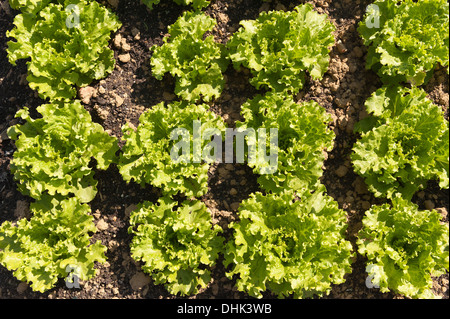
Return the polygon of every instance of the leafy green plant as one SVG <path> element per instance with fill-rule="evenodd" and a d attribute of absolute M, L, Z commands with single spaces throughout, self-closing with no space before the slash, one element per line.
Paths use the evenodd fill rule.
<path fill-rule="evenodd" d="M 211 141 L 203 138 L 207 129 L 216 129 L 221 131 L 218 135 L 226 128 L 222 119 L 209 111 L 209 106 L 202 104 L 190 104 L 186 102 L 175 102 L 166 106 L 163 102 L 143 113 L 139 119 L 140 123 L 136 130 L 127 125 L 123 127 L 123 134 L 126 142 L 122 149 L 119 164 L 119 171 L 126 182 L 133 181 L 142 185 L 148 184 L 162 188 L 165 194 L 175 194 L 179 192 L 189 197 L 198 197 L 204 195 L 207 191 L 208 171 L 210 163 L 203 161 L 201 154 Z M 187 147 L 182 154 L 174 151 L 179 143 L 184 143 Z M 196 150 L 200 150 L 200 159 L 196 158 Z M 199 121 L 199 126 L 195 128 L 195 121 Z M 198 138 L 194 139 L 198 133 Z"/>
<path fill-rule="evenodd" d="M 439 64 L 443 66 L 449 67 L 449 3 L 444 0 L 423 0 L 419 1 L 407 0 L 378 0 L 373 3 L 358 28 L 365 45 L 368 46 L 368 51 L 366 67 L 374 69 L 385 83 L 402 82 L 408 82 L 414 85 L 421 85 L 428 81 L 435 67 Z"/>
<path fill-rule="evenodd" d="M 363 227 L 358 236 L 358 242 L 359 252 L 368 258 L 368 273 L 374 285 L 379 286 L 381 292 L 393 291 L 414 298 L 431 298 L 435 297 L 431 290 L 432 286 L 432 276 L 439 276 L 449 270 L 449 225 L 440 222 L 442 216 L 436 211 L 421 210 L 414 204 L 397 196 L 392 199 L 392 205 L 386 204 L 375 206 L 368 210 L 363 220 Z"/>
<path fill-rule="evenodd" d="M 236 122 L 236 127 L 241 129 L 262 127 L 267 129 L 274 128 L 278 129 L 278 164 L 277 171 L 272 174 L 263 174 L 258 177 L 258 182 L 265 191 L 280 192 L 287 188 L 297 191 L 312 189 L 320 184 L 319 180 L 323 173 L 322 168 L 325 157 L 323 152 L 332 150 L 335 136 L 333 131 L 327 127 L 331 117 L 326 110 L 314 101 L 296 103 L 291 96 L 279 93 L 270 92 L 264 95 L 259 95 L 243 104 L 240 112 L 244 118 L 244 122 Z M 268 165 L 266 161 L 260 159 L 253 163 L 249 162 L 249 166 L 253 168 L 255 173 L 259 173 L 261 169 Z M 252 140 L 247 137 L 248 146 L 252 146 Z"/>
<path fill-rule="evenodd" d="M 10 166 L 18 185 L 18 189 L 24 194 L 39 200 L 44 194 L 70 196 L 76 195 L 82 202 L 89 202 L 94 198 L 97 192 L 96 187 L 97 182 L 94 178 L 94 173 L 91 163 L 93 157 L 97 162 L 97 168 L 106 170 L 110 164 L 116 160 L 115 152 L 118 150 L 117 139 L 108 135 L 100 124 L 93 123 L 91 117 L 78 100 L 68 103 L 58 102 L 54 104 L 47 104 L 39 106 L 37 110 L 43 118 L 32 119 L 26 107 L 17 112 L 16 117 L 23 119 L 26 123 L 13 126 L 8 130 L 9 137 L 14 140 L 17 148 Z"/>
<path fill-rule="evenodd" d="M 226 267 L 231 264 L 233 268 L 226 274 L 231 279 L 235 274 L 237 289 L 258 298 L 262 298 L 262 293 L 268 289 L 280 297 L 292 295 L 296 298 L 307 298 L 317 295 L 329 294 L 332 285 L 345 282 L 344 275 L 351 271 L 352 246 L 345 238 L 346 214 L 331 197 L 324 194 L 325 189 L 323 186 L 313 193 L 308 191 L 296 194 L 290 189 L 278 194 L 267 194 L 255 193 L 241 203 L 238 213 L 240 221 L 229 225 L 235 231 L 232 238 L 226 245 L 227 250 L 224 263 Z"/>
<path fill-rule="evenodd" d="M 173 0 L 176 4 L 181 5 L 186 5 L 186 6 L 191 4 L 194 9 L 200 9 L 209 5 L 210 4 L 210 0 Z M 161 0 L 143 0 L 141 1 L 151 9 L 153 9 L 153 5 L 155 5 L 159 4 Z"/>
<path fill-rule="evenodd" d="M 113 70 L 115 62 L 113 51 L 108 48 L 108 43 L 111 31 L 116 31 L 121 25 L 116 16 L 110 11 L 95 1 L 69 0 L 62 4 L 50 3 L 35 14 L 20 14 L 15 17 L 14 22 L 15 27 L 6 35 L 15 39 L 15 41 L 9 41 L 7 50 L 9 62 L 15 66 L 17 60 L 32 58 L 27 63 L 29 73 L 27 79 L 31 88 L 36 90 L 43 99 L 49 98 L 51 101 L 73 99 L 76 95 L 76 87 L 82 87 L 90 84 L 93 80 L 103 78 Z M 77 6 L 76 17 L 74 12 L 66 9 L 69 4 Z"/>
<path fill-rule="evenodd" d="M 254 77 L 249 82 L 257 88 L 263 87 L 276 91 L 288 91 L 295 93 L 302 88 L 305 82 L 306 70 L 313 79 L 320 79 L 327 70 L 329 63 L 329 49 L 334 43 L 333 32 L 336 28 L 327 20 L 327 16 L 316 13 L 311 4 L 305 4 L 296 7 L 294 11 L 287 12 L 281 11 L 262 12 L 256 20 L 249 20 L 241 21 L 242 28 L 233 35 L 227 44 L 234 66 L 238 71 L 241 66 L 249 68 Z"/>
<path fill-rule="evenodd" d="M 206 207 L 200 200 L 184 201 L 179 207 L 177 202 L 169 197 L 161 197 L 156 205 L 147 201 L 139 205 L 138 209 L 131 213 L 129 232 L 134 235 L 131 247 L 132 257 L 136 260 L 144 262 L 143 270 L 151 275 L 156 284 L 163 284 L 171 294 L 189 295 L 198 293 L 200 288 L 205 288 L 211 279 L 209 267 L 214 265 L 223 246 L 223 237 L 217 235 L 222 231 L 218 225 L 212 226 L 211 216 Z"/>
<path fill-rule="evenodd" d="M 0 263 L 13 273 L 17 279 L 31 283 L 31 288 L 36 291 L 43 292 L 54 287 L 59 278 L 65 278 L 76 275 L 80 280 L 88 280 L 96 274 L 94 267 L 96 262 L 106 262 L 105 254 L 106 248 L 98 241 L 91 244 L 91 234 L 97 230 L 93 222 L 93 218 L 90 214 L 90 209 L 88 205 L 80 203 L 78 199 L 74 197 L 59 201 L 48 196 L 42 200 L 30 205 L 30 209 L 33 216 L 28 220 L 24 218 L 14 223 L 7 221 L 0 226 Z"/>
<path fill-rule="evenodd" d="M 207 102 L 220 96 L 225 82 L 222 72 L 226 70 L 228 64 L 228 60 L 224 58 L 224 54 L 223 45 L 214 41 L 214 37 L 210 35 L 204 38 L 205 33 L 212 30 L 216 24 L 215 20 L 207 16 L 202 12 L 185 12 L 173 25 L 169 26 L 169 31 L 170 37 L 164 38 L 164 44 L 161 46 L 154 45 L 151 49 L 153 53 L 151 61 L 153 75 L 159 80 L 163 79 L 164 74 L 169 73 L 176 79 L 175 90 L 175 94 L 185 100 L 193 102 L 203 100 Z"/>
<path fill-rule="evenodd" d="M 21 12 L 35 14 L 41 10 L 50 3 L 64 3 L 64 0 L 9 0 L 9 5 L 10 3 L 11 8 L 21 10 Z"/>
<path fill-rule="evenodd" d="M 361 138 L 355 143 L 351 157 L 355 171 L 364 178 L 369 189 L 375 196 L 391 198 L 398 192 L 406 199 L 411 199 L 417 190 L 425 188 L 428 180 L 438 180 L 441 188 L 449 188 L 449 123 L 444 118 L 442 109 L 426 97 L 426 93 L 422 89 L 416 88 L 409 89 L 395 86 L 379 88 L 366 102 L 365 106 L 370 116 L 356 124 L 356 131 L 361 133 Z"/>

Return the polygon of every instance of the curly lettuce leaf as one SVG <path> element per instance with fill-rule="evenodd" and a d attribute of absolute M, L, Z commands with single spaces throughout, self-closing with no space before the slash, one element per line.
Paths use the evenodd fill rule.
<path fill-rule="evenodd" d="M 325 158 L 324 151 L 332 151 L 335 135 L 333 131 L 327 127 L 332 117 L 327 113 L 325 109 L 313 101 L 301 103 L 296 103 L 291 96 L 270 92 L 263 96 L 259 95 L 243 104 L 240 112 L 244 118 L 244 122 L 236 122 L 236 127 L 244 130 L 248 128 L 265 128 L 267 132 L 271 128 L 278 129 L 278 145 L 275 146 L 278 154 L 278 164 L 276 172 L 272 174 L 261 174 L 257 181 L 265 191 L 280 192 L 287 188 L 297 191 L 312 189 L 320 184 L 320 178 L 323 173 L 322 167 Z M 260 174 L 261 170 L 269 164 L 259 157 L 255 163 L 249 162 L 249 166 L 253 168 L 255 173 Z M 252 140 L 247 137 L 248 144 L 252 146 Z"/>
<path fill-rule="evenodd" d="M 363 120 L 356 125 L 356 130 L 361 133 L 361 138 L 355 143 L 351 157 L 356 172 L 364 178 L 369 189 L 375 196 L 391 198 L 398 192 L 406 199 L 411 199 L 415 192 L 426 187 L 427 180 L 439 180 L 439 187 L 444 188 L 449 188 L 449 123 L 444 118 L 442 109 L 426 97 L 426 93 L 422 89 L 416 88 L 410 89 L 394 86 L 380 88 L 366 101 L 366 110 L 373 115 Z"/>
<path fill-rule="evenodd" d="M 360 23 L 358 30 L 368 49 L 368 53 L 366 67 L 376 71 L 384 82 L 388 83 L 401 82 L 407 82 L 418 86 L 427 82 L 436 66 L 439 65 L 449 67 L 449 3 L 444 0 L 424 0 L 420 1 L 406 0 L 399 1 L 395 0 L 378 0 L 372 4 L 365 17 Z"/>
<path fill-rule="evenodd" d="M 65 0 L 9 0 L 9 5 L 10 3 L 11 8 L 19 10 L 23 13 L 25 13 L 36 14 L 50 3 L 64 3 Z"/>
<path fill-rule="evenodd" d="M 218 135 L 222 136 L 225 126 L 222 119 L 209 111 L 209 106 L 202 104 L 197 105 L 184 102 L 175 102 L 166 106 L 163 102 L 143 113 L 139 119 L 140 123 L 136 130 L 127 125 L 123 127 L 124 138 L 126 142 L 122 150 L 118 167 L 123 179 L 128 182 L 133 181 L 141 185 L 150 184 L 156 187 L 162 188 L 163 192 L 170 194 L 182 193 L 189 197 L 203 196 L 207 191 L 208 172 L 210 163 L 202 160 L 202 152 L 211 141 L 201 138 L 207 129 L 219 129 Z M 189 154 L 180 154 L 179 158 L 175 158 L 172 152 L 183 139 L 189 145 Z M 199 136 L 194 147 L 194 133 Z M 180 132 L 181 140 L 174 135 L 175 132 Z M 194 125 L 194 121 L 200 121 L 198 129 Z M 200 154 L 193 150 L 198 147 Z M 196 159 L 199 154 L 200 159 Z"/>
<path fill-rule="evenodd" d="M 68 103 L 59 102 L 54 104 L 40 105 L 37 109 L 43 118 L 32 119 L 26 107 L 18 111 L 15 116 L 25 120 L 25 124 L 18 124 L 12 127 L 8 131 L 10 138 L 15 141 L 17 149 L 11 162 L 11 171 L 18 182 L 18 189 L 24 194 L 39 200 L 44 194 L 70 196 L 75 195 L 83 202 L 89 202 L 94 198 L 97 192 L 96 188 L 97 182 L 90 164 L 92 158 L 96 159 L 98 169 L 106 170 L 116 159 L 115 153 L 118 149 L 117 139 L 108 135 L 104 130 L 101 125 L 93 122 L 90 115 L 84 108 L 79 101 Z"/>
<path fill-rule="evenodd" d="M 223 238 L 217 234 L 222 231 L 218 225 L 212 226 L 211 216 L 206 207 L 200 200 L 184 201 L 179 207 L 177 202 L 169 197 L 161 197 L 156 204 L 144 201 L 130 216 L 130 226 L 129 231 L 133 236 L 131 251 L 133 259 L 144 262 L 143 270 L 151 275 L 156 284 L 163 284 L 171 294 L 189 295 L 198 293 L 200 288 L 205 288 L 211 279 L 209 267 L 214 265 L 223 246 Z"/>
<path fill-rule="evenodd" d="M 61 4 L 50 3 L 36 14 L 20 14 L 15 17 L 14 22 L 15 27 L 6 34 L 16 40 L 9 41 L 7 50 L 9 62 L 15 66 L 16 60 L 32 58 L 27 62 L 28 70 L 28 80 L 30 87 L 38 92 L 41 98 L 52 101 L 73 99 L 76 95 L 76 88 L 88 85 L 94 80 L 102 79 L 113 70 L 115 62 L 113 51 L 108 48 L 108 43 L 111 31 L 116 31 L 121 25 L 117 17 L 110 11 L 95 1 L 88 2 L 76 0 L 71 0 Z M 66 9 L 69 4 L 77 6 L 78 23 L 74 16 L 74 11 Z"/>
<path fill-rule="evenodd" d="M 334 43 L 333 32 L 335 28 L 331 22 L 327 21 L 327 16 L 316 13 L 311 4 L 305 4 L 296 7 L 294 11 L 288 12 L 280 11 L 262 12 L 256 20 L 247 20 L 241 21 L 242 28 L 234 34 L 227 44 L 234 67 L 238 69 L 242 66 L 249 68 L 254 77 L 249 82 L 257 88 L 266 87 L 277 92 L 288 91 L 294 93 L 298 92 L 304 85 L 307 70 L 313 79 L 320 79 L 327 70 L 329 63 L 329 49 Z"/>
<path fill-rule="evenodd" d="M 225 267 L 231 266 L 231 270 L 226 273 L 229 278 L 236 278 L 237 289 L 257 298 L 261 298 L 264 291 L 269 290 L 281 297 L 286 297 L 292 295 L 296 298 L 309 298 L 315 295 L 321 296 L 331 291 L 331 285 L 343 283 L 345 274 L 351 272 L 352 244 L 345 239 L 346 214 L 331 197 L 324 194 L 325 189 L 322 185 L 315 193 L 307 192 L 296 194 L 290 189 L 278 194 L 267 194 L 255 193 L 242 202 L 238 212 L 239 222 L 233 222 L 230 226 L 234 231 L 232 239 L 226 244 Z"/>
<path fill-rule="evenodd" d="M 228 61 L 224 58 L 223 45 L 215 42 L 212 35 L 202 38 L 205 33 L 212 30 L 216 24 L 215 20 L 207 16 L 201 12 L 185 12 L 174 24 L 169 27 L 169 31 L 170 37 L 164 38 L 164 43 L 161 47 L 156 45 L 151 48 L 153 52 L 151 62 L 153 75 L 160 81 L 167 72 L 175 78 L 175 94 L 179 96 L 184 100 L 192 102 L 203 100 L 207 102 L 219 97 L 223 89 L 225 82 L 223 74 L 227 67 Z"/>
<path fill-rule="evenodd" d="M 432 286 L 432 276 L 439 276 L 447 272 L 449 268 L 449 229 L 448 224 L 441 223 L 441 216 L 437 211 L 418 210 L 418 206 L 397 196 L 392 199 L 392 205 L 386 204 L 375 206 L 368 210 L 363 220 L 363 227 L 359 233 L 357 243 L 359 253 L 368 257 L 369 272 L 381 292 L 393 291 L 412 298 L 436 298 L 431 290 Z"/>
<path fill-rule="evenodd" d="M 59 201 L 55 198 L 46 197 L 42 201 L 30 204 L 30 209 L 33 216 L 28 220 L 24 218 L 18 221 L 16 225 L 6 220 L 0 227 L 0 263 L 13 273 L 17 279 L 28 282 L 34 291 L 44 292 L 54 287 L 59 278 L 68 278 L 70 269 L 81 280 L 87 280 L 95 276 L 96 272 L 94 268 L 96 262 L 106 262 L 105 254 L 106 248 L 98 241 L 91 244 L 91 234 L 97 230 L 93 222 L 89 206 L 85 204 L 81 204 L 77 198 L 71 198 Z"/>

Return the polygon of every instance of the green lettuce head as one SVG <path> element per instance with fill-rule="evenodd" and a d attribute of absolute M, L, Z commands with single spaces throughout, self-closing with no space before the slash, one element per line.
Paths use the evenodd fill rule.
<path fill-rule="evenodd" d="M 115 153 L 119 149 L 116 138 L 108 135 L 100 124 L 93 122 L 90 115 L 77 99 L 69 103 L 57 102 L 40 106 L 36 109 L 43 117 L 32 120 L 27 107 L 17 112 L 16 117 L 20 117 L 26 123 L 15 125 L 8 130 L 9 135 L 17 147 L 11 165 L 11 171 L 18 183 L 19 190 L 24 194 L 39 200 L 45 194 L 51 195 L 76 196 L 83 202 L 89 202 L 94 198 L 97 192 L 96 186 L 97 182 L 94 178 L 94 171 L 91 166 L 91 160 L 95 158 L 98 169 L 106 170 L 110 164 L 117 161 Z"/>
<path fill-rule="evenodd" d="M 258 89 L 262 87 L 279 92 L 290 92 L 296 94 L 304 85 L 307 70 L 313 79 L 321 79 L 328 68 L 330 47 L 335 43 L 333 32 L 335 28 L 331 22 L 327 20 L 327 16 L 317 13 L 310 4 L 297 6 L 293 11 L 286 12 L 280 11 L 262 12 L 256 20 L 245 20 L 241 22 L 242 28 L 234 34 L 227 44 L 234 67 L 238 69 L 242 66 L 249 68 L 254 77 L 249 82 Z"/>
<path fill-rule="evenodd" d="M 9 41 L 7 50 L 9 62 L 15 66 L 17 60 L 32 58 L 27 62 L 28 70 L 28 80 L 30 87 L 38 92 L 40 97 L 51 101 L 73 99 L 76 95 L 77 87 L 83 87 L 90 84 L 94 80 L 102 79 L 114 69 L 115 62 L 113 51 L 107 47 L 111 32 L 118 30 L 121 24 L 116 16 L 110 11 L 95 1 L 66 0 L 64 4 L 50 3 L 35 14 L 29 14 L 25 13 L 17 15 L 14 20 L 15 27 L 6 34 L 16 40 Z"/>
<path fill-rule="evenodd" d="M 239 221 L 229 225 L 234 231 L 232 239 L 228 242 L 224 265 L 232 269 L 226 274 L 230 279 L 236 277 L 237 290 L 247 292 L 250 296 L 261 298 L 264 291 L 269 290 L 280 297 L 292 295 L 296 298 L 309 298 L 315 295 L 328 294 L 331 290 L 331 285 L 343 283 L 345 274 L 351 272 L 352 245 L 345 238 L 346 214 L 331 197 L 324 194 L 325 186 L 312 193 L 308 191 L 298 194 L 286 189 L 282 194 L 269 194 L 255 193 L 242 203 L 238 211 Z"/>
<path fill-rule="evenodd" d="M 407 0 L 379 0 L 374 2 L 369 6 L 365 18 L 360 23 L 358 30 L 368 50 L 366 67 L 377 72 L 383 81 L 387 83 L 402 82 L 408 82 L 416 86 L 426 83 L 431 76 L 433 71 L 438 64 L 447 68 L 448 73 L 449 61 L 449 3 L 445 0 L 423 0 L 419 1 Z"/>
<path fill-rule="evenodd" d="M 393 291 L 412 298 L 436 298 L 431 290 L 432 286 L 432 276 L 439 276 L 447 272 L 449 268 L 449 225 L 441 222 L 442 217 L 437 211 L 419 210 L 415 204 L 396 196 L 392 201 L 392 205 L 386 204 L 375 206 L 368 210 L 363 220 L 363 227 L 358 235 L 358 251 L 368 259 L 368 274 L 373 286 L 379 288 L 381 292 Z"/>
<path fill-rule="evenodd" d="M 355 171 L 364 178 L 369 189 L 375 196 L 392 198 L 397 192 L 407 199 L 411 199 L 415 192 L 426 187 L 428 180 L 438 180 L 441 188 L 449 188 L 449 123 L 444 117 L 441 107 L 432 103 L 426 96 L 426 92 L 418 88 L 409 89 L 398 86 L 381 87 L 367 100 L 365 105 L 370 116 L 357 123 L 355 130 L 361 133 L 361 138 L 355 143 L 351 157 Z"/>
<path fill-rule="evenodd" d="M 214 265 L 223 246 L 223 238 L 217 234 L 222 231 L 219 226 L 212 226 L 211 216 L 204 204 L 198 200 L 190 201 L 185 201 L 180 205 L 168 196 L 159 199 L 157 204 L 146 202 L 139 205 L 138 209 L 132 212 L 130 218 L 130 226 L 129 232 L 134 235 L 131 247 L 132 258 L 144 262 L 143 270 L 151 275 L 156 284 L 164 284 L 171 294 L 189 295 L 198 293 L 199 289 L 205 288 L 211 279 L 210 267 Z"/>

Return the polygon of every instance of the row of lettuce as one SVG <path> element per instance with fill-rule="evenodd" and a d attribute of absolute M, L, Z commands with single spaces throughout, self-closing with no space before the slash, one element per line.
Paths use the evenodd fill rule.
<path fill-rule="evenodd" d="M 428 83 L 438 65 L 448 68 L 449 36 L 447 32 L 449 24 L 449 4 L 445 1 L 427 0 L 418 2 L 410 1 L 378 0 L 369 6 L 365 17 L 358 27 L 363 42 L 367 47 L 366 68 L 377 72 L 383 84 L 364 104 L 369 116 L 356 125 L 355 131 L 361 135 L 353 147 L 351 158 L 355 172 L 363 177 L 369 189 L 375 196 L 389 199 L 390 203 L 374 206 L 367 211 L 362 221 L 363 226 L 358 235 L 357 245 L 359 253 L 367 257 L 367 270 L 372 287 L 379 287 L 382 292 L 393 291 L 413 298 L 433 298 L 431 277 L 447 273 L 449 265 L 448 223 L 441 222 L 443 217 L 437 211 L 421 210 L 410 201 L 417 191 L 426 188 L 428 180 L 438 181 L 441 188 L 449 189 L 449 123 L 444 118 L 443 110 L 428 99 L 425 91 L 416 87 Z"/>
<path fill-rule="evenodd" d="M 18 42 L 9 42 L 8 56 L 12 64 L 18 59 L 32 57 L 28 64 L 30 86 L 51 102 L 36 108 L 43 117 L 32 119 L 26 106 L 17 113 L 24 123 L 13 126 L 8 133 L 17 146 L 11 166 L 20 191 L 36 200 L 31 206 L 32 217 L 15 223 L 5 222 L 0 228 L 0 260 L 18 279 L 30 282 L 33 289 L 42 292 L 54 287 L 59 278 L 67 278 L 69 268 L 83 281 L 95 275 L 95 262 L 105 262 L 106 247 L 99 242 L 89 244 L 95 229 L 88 204 L 97 194 L 92 158 L 98 169 L 105 170 L 112 164 L 117 165 L 124 180 L 160 188 L 163 195 L 157 203 L 145 202 L 130 214 L 131 252 L 157 284 L 164 284 L 170 293 L 184 295 L 196 294 L 211 282 L 211 270 L 222 253 L 228 277 L 236 280 L 237 289 L 259 298 L 267 289 L 279 296 L 310 297 L 330 293 L 333 284 L 344 283 L 356 252 L 346 237 L 346 212 L 329 196 L 320 181 L 326 151 L 333 149 L 335 134 L 328 126 L 332 119 L 325 109 L 313 101 L 297 103 L 293 96 L 302 89 L 307 77 L 320 80 L 328 68 L 330 47 L 334 44 L 334 26 L 308 4 L 296 6 L 292 11 L 262 12 L 257 19 L 244 21 L 226 45 L 216 43 L 212 35 L 205 36 L 217 23 L 201 11 L 187 11 L 171 26 L 162 46 L 152 46 L 152 74 L 160 80 L 168 72 L 175 80 L 175 93 L 182 101 L 156 105 L 142 114 L 138 128 L 123 126 L 125 144 L 120 151 L 115 137 L 110 137 L 75 98 L 77 89 L 105 76 L 114 68 L 113 54 L 107 47 L 110 35 L 121 26 L 115 15 L 96 1 L 49 1 L 37 12 L 32 5 L 22 5 L 23 13 L 16 16 L 14 29 L 8 34 Z M 358 28 L 368 48 L 367 66 L 379 73 L 385 84 L 368 99 L 365 106 L 370 116 L 357 124 L 356 131 L 362 135 L 353 147 L 352 160 L 356 172 L 362 176 L 375 196 L 389 199 L 388 203 L 367 210 L 355 249 L 368 258 L 368 271 L 375 285 L 385 292 L 391 290 L 413 298 L 431 298 L 432 276 L 438 276 L 448 269 L 448 225 L 441 222 L 437 211 L 422 211 L 410 201 L 415 191 L 425 188 L 428 180 L 439 180 L 440 187 L 448 189 L 448 125 L 439 106 L 434 105 L 418 85 L 426 83 L 438 63 L 448 68 L 448 59 L 442 59 L 442 51 L 448 50 L 448 3 L 440 0 L 415 2 L 386 0 L 376 2 Z M 219 97 L 225 84 L 223 73 L 231 62 L 236 69 L 247 68 L 252 73 L 251 84 L 268 92 L 254 97 L 242 105 L 243 122 L 236 122 L 236 128 L 278 128 L 278 170 L 274 174 L 258 175 L 260 190 L 242 202 L 238 211 L 239 222 L 231 222 L 232 236 L 226 243 L 220 227 L 212 224 L 212 218 L 201 198 L 208 190 L 208 172 L 212 162 L 176 161 L 169 154 L 175 142 L 170 138 L 171 131 L 181 128 L 193 133 L 195 120 L 201 122 L 201 130 L 214 129 L 224 132 L 226 124 L 211 111 L 207 103 Z M 79 25 L 65 24 L 75 12 L 64 10 L 69 4 L 77 4 Z M 247 163 L 258 174 L 266 162 Z M 368 19 L 379 19 L 379 28 L 367 28 Z M 198 8 L 206 6 L 208 1 L 192 2 Z M 201 139 L 202 150 L 212 141 Z M 412 89 L 401 86 L 401 82 L 410 82 Z M 149 6 L 160 1 L 147 1 Z"/>

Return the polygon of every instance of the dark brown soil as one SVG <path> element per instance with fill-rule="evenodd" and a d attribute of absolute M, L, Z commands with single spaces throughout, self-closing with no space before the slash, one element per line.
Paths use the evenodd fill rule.
<path fill-rule="evenodd" d="M 296 96 L 298 100 L 315 100 L 333 116 L 331 127 L 336 133 L 335 148 L 327 154 L 322 181 L 330 194 L 348 214 L 348 226 L 347 236 L 354 246 L 364 213 L 371 205 L 383 202 L 369 193 L 362 179 L 354 173 L 349 157 L 352 146 L 358 137 L 353 132 L 353 125 L 366 114 L 363 103 L 381 84 L 374 72 L 365 70 L 365 49 L 356 29 L 370 0 L 272 1 L 265 3 L 260 0 L 214 0 L 205 11 L 219 22 L 213 33 L 218 42 L 226 43 L 230 35 L 238 29 L 240 20 L 257 18 L 259 12 L 273 9 L 288 10 L 301 3 L 311 2 L 319 12 L 327 14 L 336 27 L 336 45 L 332 48 L 330 68 L 321 81 L 308 80 L 307 86 Z M 113 73 L 103 80 L 91 84 L 95 93 L 85 104 L 93 119 L 104 126 L 109 133 L 121 139 L 121 126 L 128 122 L 137 126 L 140 113 L 161 101 L 175 100 L 173 79 L 167 77 L 161 82 L 152 77 L 150 65 L 150 46 L 161 43 L 168 28 L 186 8 L 165 0 L 151 12 L 134 0 L 103 0 L 102 2 L 116 12 L 124 25 L 112 38 L 109 45 L 114 49 L 117 65 Z M 106 264 L 98 265 L 99 272 L 96 277 L 82 284 L 80 289 L 68 289 L 62 279 L 55 288 L 43 294 L 34 292 L 26 284 L 15 279 L 10 271 L 0 265 L 0 298 L 114 298 L 127 299 L 150 298 L 174 298 L 162 286 L 153 284 L 150 278 L 142 273 L 140 265 L 131 258 L 129 250 L 128 217 L 135 205 L 145 200 L 155 201 L 159 196 L 159 191 L 150 187 L 144 188 L 123 181 L 116 167 L 112 166 L 107 171 L 95 173 L 99 183 L 97 197 L 90 203 L 99 231 L 94 235 L 108 247 Z M 0 1 L 0 222 L 26 217 L 30 199 L 18 193 L 9 166 L 16 146 L 6 136 L 6 129 L 15 123 L 14 114 L 25 105 L 33 109 L 44 102 L 27 85 L 25 61 L 19 61 L 16 68 L 9 64 L 5 51 L 7 44 L 6 31 L 13 29 L 12 20 L 17 13 L 9 8 L 4 0 Z M 236 218 L 236 211 L 241 201 L 258 189 L 256 177 L 248 167 L 238 164 L 217 164 L 210 169 L 209 192 L 202 198 L 212 213 L 214 221 L 226 229 L 228 224 Z M 230 66 L 226 73 L 227 84 L 220 99 L 210 104 L 213 111 L 222 116 L 229 125 L 240 119 L 240 106 L 258 92 L 248 83 L 249 72 L 237 72 Z M 391 299 L 404 297 L 391 293 L 384 293 L 366 287 L 365 259 L 358 254 L 353 264 L 353 270 L 344 284 L 334 286 L 330 295 L 324 298 L 349 299 Z M 207 288 L 191 298 L 205 299 L 218 298 L 248 298 L 247 294 L 236 291 L 233 280 L 225 278 L 225 270 L 220 262 L 213 270 L 213 280 Z M 448 191 L 439 189 L 436 182 L 430 182 L 428 188 L 416 194 L 413 200 L 421 209 L 438 208 L 446 214 L 449 207 Z M 449 90 L 449 79 L 444 69 L 439 69 L 425 89 L 433 101 L 445 110 L 448 120 Z M 434 293 L 448 299 L 449 278 L 447 273 L 434 281 Z M 275 297 L 267 293 L 266 298 Z"/>

